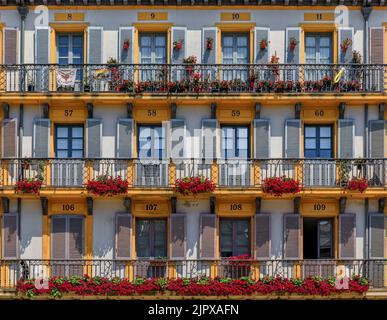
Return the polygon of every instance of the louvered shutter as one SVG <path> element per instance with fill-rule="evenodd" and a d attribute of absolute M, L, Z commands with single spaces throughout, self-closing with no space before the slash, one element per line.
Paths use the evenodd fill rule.
<path fill-rule="evenodd" d="M 217 119 L 203 119 L 202 122 L 202 157 L 205 159 L 216 159 L 217 157 L 217 132 L 218 128 Z"/>
<path fill-rule="evenodd" d="M 46 158 L 50 157 L 50 120 L 42 118 L 43 119 L 34 119 L 34 123 L 33 146 L 33 157 L 38 158 Z"/>
<path fill-rule="evenodd" d="M 356 215 L 349 213 L 340 213 L 339 216 L 339 259 L 355 259 L 355 251 L 356 245 L 355 247 L 356 235 Z"/>
<path fill-rule="evenodd" d="M 18 43 L 18 30 L 15 28 L 5 28 L 4 31 L 4 64 L 9 65 L 17 64 L 17 55 L 18 49 L 17 51 Z"/>
<path fill-rule="evenodd" d="M 284 246 L 284 250 L 283 259 L 300 259 L 300 216 L 297 214 L 284 214 L 284 243 L 283 248 Z"/>
<path fill-rule="evenodd" d="M 186 214 L 171 214 L 170 219 L 170 259 L 186 259 Z"/>
<path fill-rule="evenodd" d="M 338 133 L 339 137 L 338 146 L 339 154 L 339 158 L 343 159 L 347 158 L 353 158 L 354 156 L 354 137 L 355 133 L 354 128 L 354 120 L 350 119 L 342 119 L 338 120 Z"/>
<path fill-rule="evenodd" d="M 120 158 L 132 158 L 133 156 L 133 137 L 134 123 L 133 119 L 127 118 L 123 119 L 119 119 L 117 125 L 117 157 Z"/>
<path fill-rule="evenodd" d="M 101 64 L 103 59 L 103 28 L 101 27 L 89 27 L 88 30 L 88 63 L 91 64 Z"/>
<path fill-rule="evenodd" d="M 183 27 L 172 27 L 171 32 L 171 49 L 172 47 L 171 54 L 171 63 L 174 64 L 179 64 L 183 63 L 183 60 L 186 56 L 187 40 L 188 40 L 186 36 L 187 32 L 187 28 Z M 173 43 L 181 40 L 182 44 L 182 48 L 179 50 L 175 50 L 174 47 Z"/>
<path fill-rule="evenodd" d="M 385 252 L 385 238 L 386 232 L 385 228 L 386 224 L 385 215 L 384 213 L 370 213 L 369 216 L 369 259 L 384 259 L 386 255 Z"/>
<path fill-rule="evenodd" d="M 271 215 L 268 213 L 261 213 L 255 215 L 254 221 L 255 221 L 254 227 L 255 239 L 255 246 L 254 253 L 255 259 L 267 260 L 271 258 Z"/>
<path fill-rule="evenodd" d="M 66 251 L 66 217 L 62 216 L 52 216 L 51 237 L 51 255 L 52 259 L 65 259 L 67 258 Z"/>
<path fill-rule="evenodd" d="M 265 119 L 255 119 L 254 122 L 254 158 L 257 159 L 266 159 L 270 157 L 270 148 L 269 150 L 270 145 L 269 141 L 270 137 L 270 121 Z"/>
<path fill-rule="evenodd" d="M 338 38 L 339 58 L 339 63 L 351 63 L 353 48 L 353 37 L 354 29 L 352 28 L 345 28 L 343 27 L 338 29 Z M 351 44 L 346 51 L 341 50 L 341 43 L 347 39 L 351 40 Z"/>
<path fill-rule="evenodd" d="M 218 35 L 218 31 L 216 27 L 211 27 L 209 28 L 203 28 L 202 33 L 202 63 L 205 64 L 216 64 L 217 62 L 217 53 L 219 49 L 217 46 L 218 41 L 217 39 Z M 212 49 L 207 49 L 207 39 L 212 39 Z"/>
<path fill-rule="evenodd" d="M 68 259 L 72 259 L 79 260 L 83 258 L 84 252 L 84 218 L 80 216 L 69 216 L 68 239 Z"/>
<path fill-rule="evenodd" d="M 119 30 L 119 46 L 118 50 L 119 54 L 119 59 L 121 63 L 128 64 L 133 64 L 134 62 L 133 58 L 134 54 L 134 27 L 120 27 Z M 125 41 L 128 41 L 129 45 L 129 49 L 124 49 L 123 46 Z"/>
<path fill-rule="evenodd" d="M 18 230 L 19 226 L 18 215 L 17 213 L 4 213 L 2 221 L 2 232 L 3 238 L 2 236 L 3 246 L 3 253 L 2 257 L 5 259 L 17 259 L 19 254 L 19 241 Z"/>
<path fill-rule="evenodd" d="M 87 119 L 86 122 L 86 157 L 89 158 L 100 158 L 102 155 L 102 121 L 99 119 Z"/>
<path fill-rule="evenodd" d="M 370 134 L 369 145 L 369 157 L 372 158 L 385 158 L 385 142 L 386 128 L 386 124 L 385 120 L 371 120 L 369 123 L 369 130 Z"/>
<path fill-rule="evenodd" d="M 373 64 L 384 64 L 384 27 L 374 27 L 370 28 L 370 63 Z"/>
<path fill-rule="evenodd" d="M 132 257 L 131 251 L 132 245 L 132 215 L 127 213 L 116 213 L 116 224 L 115 247 L 115 258 L 121 260 L 130 260 Z"/>
<path fill-rule="evenodd" d="M 14 158 L 18 156 L 18 128 L 17 121 L 16 117 L 11 119 L 4 119 L 2 122 L 2 157 L 5 158 Z"/>
<path fill-rule="evenodd" d="M 200 217 L 200 255 L 199 253 L 201 259 L 216 259 L 216 214 L 201 214 Z"/>
<path fill-rule="evenodd" d="M 301 28 L 297 28 L 289 27 L 291 28 L 286 28 L 286 39 L 285 50 L 286 63 L 292 63 L 297 64 L 301 63 Z M 296 40 L 297 44 L 293 52 L 291 49 L 290 46 L 290 41 L 293 37 Z"/>
<path fill-rule="evenodd" d="M 301 121 L 297 119 L 289 119 L 285 121 L 285 157 L 288 158 L 300 158 L 301 150 Z"/>
<path fill-rule="evenodd" d="M 173 159 L 184 158 L 185 154 L 185 128 L 186 124 L 184 119 L 171 119 L 171 156 Z"/>
<path fill-rule="evenodd" d="M 269 62 L 270 50 L 270 28 L 256 27 L 254 30 L 254 50 L 255 54 L 254 61 L 257 64 L 266 64 Z M 266 40 L 267 45 L 265 49 L 261 49 L 260 45 L 262 40 Z"/>
<path fill-rule="evenodd" d="M 35 27 L 35 63 L 44 65 L 39 68 L 36 72 L 36 91 L 48 91 L 49 87 L 49 79 L 50 73 L 49 68 L 47 64 L 50 63 L 50 27 Z"/>

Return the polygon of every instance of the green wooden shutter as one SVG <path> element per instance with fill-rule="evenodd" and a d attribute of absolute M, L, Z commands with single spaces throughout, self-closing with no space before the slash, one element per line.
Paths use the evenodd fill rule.
<path fill-rule="evenodd" d="M 255 215 L 254 220 L 255 223 L 254 227 L 255 239 L 254 244 L 255 242 L 254 255 L 255 259 L 268 260 L 271 258 L 271 213 L 260 213 Z"/>
<path fill-rule="evenodd" d="M 202 31 L 202 63 L 205 64 L 216 64 L 217 62 L 217 53 L 219 49 L 220 48 L 217 48 L 218 39 L 217 41 L 218 33 L 218 29 L 215 27 L 210 27 L 208 28 L 203 28 Z M 207 49 L 207 41 L 208 37 L 212 39 L 212 50 Z"/>
<path fill-rule="evenodd" d="M 133 119 L 127 118 L 122 118 L 124 119 L 119 119 L 117 125 L 117 157 L 120 158 L 132 158 L 133 156 L 133 144 L 134 146 L 133 137 L 134 123 Z"/>
<path fill-rule="evenodd" d="M 179 64 L 183 63 L 183 60 L 186 56 L 187 40 L 188 40 L 186 35 L 187 33 L 187 28 L 185 27 L 172 27 L 171 30 L 171 49 L 172 47 L 171 54 L 171 63 L 174 64 Z M 179 50 L 174 50 L 173 47 L 173 43 L 176 41 L 182 41 L 182 48 Z"/>
<path fill-rule="evenodd" d="M 116 213 L 116 223 L 115 246 L 115 258 L 119 260 L 131 260 L 132 256 L 132 215 L 127 213 Z"/>
<path fill-rule="evenodd" d="M 298 119 L 289 119 L 285 121 L 285 157 L 288 158 L 300 158 L 301 154 L 301 121 Z"/>
<path fill-rule="evenodd" d="M 119 44 L 118 42 L 119 48 L 118 47 L 119 56 L 119 60 L 121 63 L 128 64 L 133 64 L 134 62 L 133 58 L 134 54 L 134 27 L 120 27 L 119 30 Z M 123 47 L 125 41 L 129 41 L 129 47 L 126 51 Z"/>
<path fill-rule="evenodd" d="M 2 138 L 1 136 L 2 142 L 2 157 L 5 158 L 14 158 L 18 156 L 18 126 L 17 124 L 18 122 L 16 118 L 11 118 L 13 119 L 4 119 L 2 122 Z"/>
<path fill-rule="evenodd" d="M 260 27 L 256 27 L 254 30 L 254 51 L 255 55 L 254 59 L 254 63 L 259 64 L 266 64 L 268 63 L 270 58 L 270 29 L 268 28 Z M 265 39 L 267 44 L 267 45 L 266 49 L 262 49 L 260 48 L 260 44 L 263 39 Z"/>
<path fill-rule="evenodd" d="M 200 248 L 199 253 L 200 259 L 215 259 L 216 257 L 216 214 L 206 214 L 202 213 L 200 216 Z"/>
<path fill-rule="evenodd" d="M 341 119 L 339 120 L 338 121 L 338 130 L 339 140 L 338 142 L 339 158 L 345 159 L 346 158 L 353 158 L 354 156 L 354 137 L 355 133 L 354 124 L 354 120 L 350 119 Z"/>
<path fill-rule="evenodd" d="M 89 158 L 100 158 L 102 155 L 102 120 L 98 119 L 87 119 L 86 122 L 86 157 Z"/>
<path fill-rule="evenodd" d="M 185 156 L 185 140 L 186 142 L 185 133 L 185 129 L 186 125 L 184 119 L 171 119 L 171 156 L 173 159 L 184 158 Z"/>
<path fill-rule="evenodd" d="M 88 63 L 91 64 L 101 64 L 103 59 L 103 27 L 88 27 Z"/>
<path fill-rule="evenodd" d="M 50 158 L 50 119 L 40 118 L 42 119 L 34 119 L 34 123 L 33 146 L 33 157 L 38 158 Z"/>
<path fill-rule="evenodd" d="M 369 123 L 369 130 L 370 134 L 369 145 L 369 157 L 372 158 L 385 158 L 385 142 L 386 128 L 386 124 L 385 120 L 371 120 Z"/>
<path fill-rule="evenodd" d="M 170 259 L 179 259 L 181 260 L 186 258 L 186 214 L 177 214 L 175 213 L 170 215 Z"/>
<path fill-rule="evenodd" d="M 255 119 L 254 122 L 254 158 L 257 159 L 266 159 L 270 157 L 270 121 L 265 119 Z"/>
<path fill-rule="evenodd" d="M 285 55 L 286 59 L 285 62 L 288 63 L 292 63 L 297 64 L 301 63 L 301 28 L 295 27 L 288 27 L 290 28 L 286 28 L 286 32 Z M 294 51 L 293 52 L 290 48 L 290 39 L 292 39 L 293 38 L 296 40 L 298 44 L 296 46 Z"/>
<path fill-rule="evenodd" d="M 19 255 L 19 240 L 18 231 L 19 227 L 18 214 L 16 213 L 4 213 L 2 220 L 2 241 L 3 243 L 2 258 L 7 259 L 17 259 Z"/>
<path fill-rule="evenodd" d="M 300 226 L 301 220 L 298 214 L 291 213 L 289 214 L 285 214 L 283 219 L 284 229 L 283 227 L 284 233 L 284 244 L 283 246 L 284 250 L 283 259 L 300 259 Z"/>
<path fill-rule="evenodd" d="M 353 47 L 353 38 L 354 28 L 342 27 L 338 29 L 338 41 L 339 59 L 339 63 L 351 63 Z M 346 51 L 342 51 L 340 46 L 342 42 L 346 40 L 347 39 L 348 39 L 352 41 L 352 43 Z"/>
<path fill-rule="evenodd" d="M 351 213 L 340 213 L 339 216 L 339 259 L 354 259 L 356 254 L 356 244 L 355 246 L 356 238 L 356 215 Z"/>

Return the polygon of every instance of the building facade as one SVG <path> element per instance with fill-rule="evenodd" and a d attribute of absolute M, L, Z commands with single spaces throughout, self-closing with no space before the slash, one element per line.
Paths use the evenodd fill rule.
<path fill-rule="evenodd" d="M 386 230 L 385 208 L 386 186 L 386 37 L 387 15 L 384 1 L 359 2 L 355 1 L 277 1 L 254 3 L 249 1 L 157 2 L 43 1 L 34 1 L 28 7 L 5 0 L 0 10 L 0 26 L 1 168 L 1 286 L 9 286 L 23 271 L 32 276 L 83 273 L 111 276 L 150 276 L 245 275 L 246 271 L 227 268 L 227 257 L 251 256 L 255 267 L 248 270 L 255 277 L 281 273 L 285 276 L 334 275 L 367 272 L 375 286 L 385 286 Z M 185 196 L 173 190 L 177 178 L 204 176 L 217 185 L 215 191 Z M 100 196 L 87 190 L 86 184 L 107 176 L 119 177 L 128 183 L 127 192 L 108 196 Z M 264 187 L 272 177 L 292 179 L 302 185 L 300 192 L 272 195 Z M 43 182 L 36 193 L 15 190 L 15 186 L 26 180 Z M 351 183 L 366 184 L 366 190 L 350 190 Z"/>

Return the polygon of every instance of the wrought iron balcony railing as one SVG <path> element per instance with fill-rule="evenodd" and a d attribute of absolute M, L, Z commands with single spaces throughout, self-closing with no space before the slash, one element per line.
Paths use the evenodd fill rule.
<path fill-rule="evenodd" d="M 385 93 L 387 88 L 386 73 L 386 65 L 356 64 L 218 64 L 214 65 L 202 64 L 103 64 L 99 65 L 87 64 L 78 65 L 36 64 L 26 64 L 22 65 L 0 65 L 0 91 L 7 92 L 23 92 L 46 93 L 62 92 L 89 93 L 126 93 L 131 95 L 144 93 L 183 94 L 249 93 L 253 94 L 280 93 Z"/>
<path fill-rule="evenodd" d="M 311 276 L 327 277 L 346 276 L 351 277 L 355 275 L 367 278 L 371 287 L 376 288 L 386 288 L 386 274 L 387 260 L 383 259 L 373 260 L 337 260 L 333 259 L 325 260 L 256 260 L 252 259 L 234 260 L 223 259 L 219 260 L 179 260 L 157 259 L 117 260 L 103 260 L 99 259 L 89 260 L 25 260 L 0 260 L 0 288 L 14 288 L 20 279 L 48 278 L 54 276 L 70 277 L 75 275 L 82 276 L 86 274 L 93 277 L 97 276 L 109 278 L 123 278 L 132 280 L 138 277 L 148 277 L 190 278 L 205 277 L 213 278 L 217 276 L 231 278 L 249 277 L 255 280 L 268 276 L 281 276 L 287 278 L 297 278 L 304 279 Z"/>
<path fill-rule="evenodd" d="M 345 188 L 349 182 L 355 179 L 364 179 L 369 187 L 387 187 L 387 159 L 250 159 L 211 160 L 199 159 L 172 159 L 154 160 L 132 159 L 1 159 L 0 178 L 0 188 L 13 188 L 19 180 L 32 179 L 38 179 L 42 181 L 42 188 L 83 188 L 88 182 L 102 176 L 119 177 L 128 182 L 130 188 L 173 188 L 177 178 L 202 176 L 210 179 L 220 188 L 261 188 L 266 178 L 279 177 L 285 177 L 297 180 L 304 189 L 313 188 Z"/>

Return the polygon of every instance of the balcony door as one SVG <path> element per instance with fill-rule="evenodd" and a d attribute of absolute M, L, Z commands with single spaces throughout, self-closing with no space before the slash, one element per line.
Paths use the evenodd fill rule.
<path fill-rule="evenodd" d="M 303 170 L 303 178 L 305 186 L 334 186 L 336 179 L 336 165 L 333 159 L 334 155 L 334 145 L 333 134 L 334 130 L 332 125 L 304 125 L 304 156 L 305 158 Z"/>
<path fill-rule="evenodd" d="M 325 64 L 329 64 L 333 63 L 333 39 L 331 33 L 305 33 L 305 63 L 308 64 L 319 65 L 317 64 L 323 65 L 321 66 L 305 66 L 305 79 L 307 80 L 316 81 L 321 79 L 326 76 L 331 77 L 331 79 L 333 74 L 331 68 L 323 66 Z"/>
<path fill-rule="evenodd" d="M 140 81 L 155 81 L 166 80 L 165 68 L 162 65 L 167 63 L 167 35 L 164 33 L 141 33 L 139 37 L 139 62 L 144 66 L 140 66 Z M 160 66 L 150 66 L 150 64 L 157 64 Z"/>
<path fill-rule="evenodd" d="M 304 250 L 303 255 L 304 259 L 332 259 L 334 250 L 333 231 L 333 220 L 331 219 L 303 218 L 303 246 Z"/>
<path fill-rule="evenodd" d="M 53 186 L 68 187 L 75 187 L 82 186 L 83 183 L 84 171 L 84 131 L 83 125 L 56 125 L 55 128 L 54 143 L 55 157 L 56 159 L 51 161 L 51 182 Z"/>
<path fill-rule="evenodd" d="M 227 186 L 243 186 L 250 185 L 251 178 L 250 161 L 250 130 L 249 126 L 237 126 L 225 125 L 221 127 L 221 158 L 219 161 L 219 184 Z"/>
<path fill-rule="evenodd" d="M 246 81 L 248 77 L 248 67 L 245 65 L 250 63 L 249 48 L 250 44 L 249 41 L 249 37 L 250 37 L 248 33 L 240 33 L 236 34 L 232 33 L 222 33 L 222 64 L 230 65 L 229 67 L 224 65 L 222 72 L 221 72 L 223 80 L 234 80 L 238 79 L 241 80 Z"/>
<path fill-rule="evenodd" d="M 220 256 L 225 257 L 245 255 L 250 255 L 250 219 L 223 219 L 223 217 L 220 221 Z"/>
<path fill-rule="evenodd" d="M 79 34 L 59 33 L 57 36 L 57 63 L 64 67 L 59 67 L 57 73 L 57 87 L 67 90 L 77 89 L 82 82 L 83 75 L 82 73 L 83 67 L 81 66 L 84 62 L 84 39 L 83 34 Z M 75 66 L 67 66 L 72 64 Z"/>

